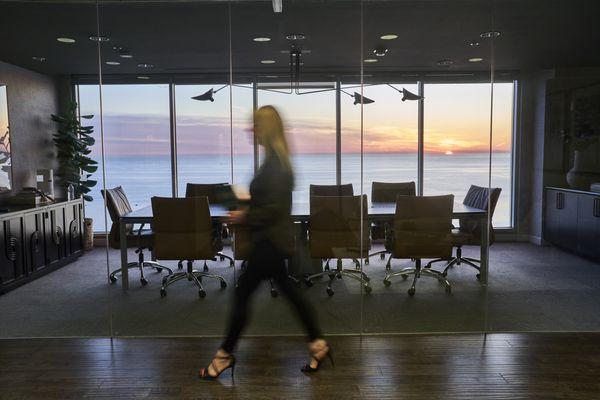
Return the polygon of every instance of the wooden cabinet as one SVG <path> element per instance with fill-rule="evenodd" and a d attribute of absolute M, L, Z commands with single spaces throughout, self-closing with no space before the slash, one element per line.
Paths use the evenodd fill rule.
<path fill-rule="evenodd" d="M 26 267 L 28 272 L 33 272 L 44 267 L 45 265 L 45 259 L 43 229 L 43 213 L 35 212 L 25 214 L 23 218 L 24 228 L 24 233 L 23 238 Z"/>
<path fill-rule="evenodd" d="M 83 204 L 82 199 L 58 203 L 48 206 L 42 206 L 28 209 L 16 208 L 4 214 L 0 214 L 0 294 L 65 265 L 80 255 L 83 247 Z"/>
<path fill-rule="evenodd" d="M 570 251 L 592 258 L 600 259 L 600 194 L 566 189 L 552 188 L 547 188 L 545 196 L 544 227 L 544 239 L 553 244 Z"/>
<path fill-rule="evenodd" d="M 596 196 L 592 195 L 580 195 L 578 199 L 577 236 L 577 252 L 585 256 L 595 258 L 600 258 L 600 194 Z"/>

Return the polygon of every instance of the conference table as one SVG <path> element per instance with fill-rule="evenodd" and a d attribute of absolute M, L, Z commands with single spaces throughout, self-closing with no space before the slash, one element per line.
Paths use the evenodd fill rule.
<path fill-rule="evenodd" d="M 152 224 L 153 220 L 153 213 L 150 205 L 146 205 L 141 207 L 126 214 L 121 217 L 119 225 L 120 233 L 120 245 L 122 273 L 121 278 L 122 286 L 123 290 L 127 290 L 129 286 L 129 279 L 127 266 L 128 262 L 128 256 L 126 234 L 126 226 L 129 224 Z M 384 221 L 392 219 L 395 213 L 395 203 L 370 203 L 368 209 L 368 214 L 367 218 L 372 221 Z M 487 227 L 487 210 L 480 209 L 467 206 L 461 203 L 454 203 L 453 218 L 456 219 L 469 216 L 478 218 L 482 227 Z M 481 229 L 480 261 L 481 259 L 480 283 L 487 286 L 488 278 L 488 263 L 489 247 L 487 237 L 487 229 Z M 297 222 L 308 222 L 310 211 L 309 203 L 293 203 L 291 215 L 293 220 Z M 222 205 L 214 204 L 210 206 L 211 218 L 216 222 L 225 222 L 228 217 L 228 210 Z"/>

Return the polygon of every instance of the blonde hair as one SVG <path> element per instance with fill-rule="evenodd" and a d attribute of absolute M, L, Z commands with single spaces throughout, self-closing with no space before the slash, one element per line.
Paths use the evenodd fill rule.
<path fill-rule="evenodd" d="M 272 152 L 276 154 L 283 165 L 290 173 L 293 173 L 290 158 L 290 150 L 286 139 L 282 120 L 279 113 L 275 107 L 268 105 L 261 107 L 254 112 L 254 121 L 260 120 L 262 124 L 260 124 L 262 143 L 267 153 Z"/>

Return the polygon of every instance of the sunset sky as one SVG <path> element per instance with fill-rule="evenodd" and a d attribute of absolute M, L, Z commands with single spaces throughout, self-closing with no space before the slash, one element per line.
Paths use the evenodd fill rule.
<path fill-rule="evenodd" d="M 106 155 L 169 155 L 169 124 L 168 85 L 104 85 L 103 91 Z M 425 152 L 449 154 L 488 151 L 489 144 L 490 84 L 425 84 Z M 190 98 L 208 90 L 211 86 L 194 85 L 185 86 L 177 85 L 176 90 L 178 151 L 180 155 L 208 154 L 230 154 L 229 128 L 229 87 L 215 94 L 215 102 L 200 102 Z M 289 139 L 295 153 L 330 153 L 335 151 L 335 92 L 328 92 L 304 95 L 293 95 L 259 91 L 259 105 L 270 104 L 278 107 L 284 118 Z M 385 85 L 365 86 L 364 95 L 376 101 L 364 106 L 364 152 L 415 152 L 417 145 L 417 101 L 401 102 L 401 95 Z M 509 152 L 511 143 L 512 105 L 512 84 L 495 84 L 494 109 L 493 150 Z M 252 150 L 247 129 L 251 127 L 252 89 L 234 87 L 233 94 L 234 145 L 236 154 L 247 154 Z M 360 106 L 354 105 L 352 97 L 342 94 L 342 152 L 360 152 Z M 81 86 L 80 93 L 83 111 L 98 114 L 97 87 Z M 416 85 L 401 86 L 415 93 Z M 358 89 L 347 89 L 351 93 Z"/>

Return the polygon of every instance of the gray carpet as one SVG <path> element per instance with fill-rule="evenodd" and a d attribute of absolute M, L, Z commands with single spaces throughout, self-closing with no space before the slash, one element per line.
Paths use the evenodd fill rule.
<path fill-rule="evenodd" d="M 323 330 L 331 335 L 361 332 L 371 333 L 506 331 L 600 331 L 600 265 L 553 248 L 520 243 L 497 243 L 491 248 L 490 279 L 487 290 L 480 286 L 471 268 L 464 266 L 455 267 L 448 275 L 454 289 L 449 296 L 435 279 L 424 278 L 419 281 L 415 298 L 409 297 L 406 292 L 410 283 L 397 278 L 388 289 L 383 284 L 384 264 L 377 256 L 363 269 L 372 279 L 373 293 L 361 296 L 359 284 L 346 278 L 335 282 L 335 296 L 329 297 L 325 291 L 325 281 L 300 289 L 314 306 Z M 102 249 L 96 249 L 82 257 L 76 262 L 0 297 L 0 337 L 105 336 L 110 335 L 111 325 L 115 335 L 130 336 L 176 336 L 221 335 L 224 331 L 227 313 L 233 288 L 233 271 L 226 262 L 209 262 L 210 271 L 224 275 L 231 286 L 222 291 L 216 281 L 205 280 L 207 298 L 199 299 L 194 284 L 183 280 L 170 287 L 166 298 L 160 298 L 159 291 L 161 275 L 150 272 L 147 276 L 151 282 L 145 288 L 140 285 L 137 272 L 131 272 L 131 289 L 126 293 L 121 290 L 120 282 L 110 286 L 106 282 L 106 255 Z M 284 297 L 272 298 L 266 281 L 253 298 L 251 322 L 244 334 L 253 335 L 302 334 L 302 329 Z M 109 257 L 112 268 L 119 264 L 119 252 L 111 251 Z M 411 262 L 395 260 L 392 265 L 395 271 Z M 466 248 L 466 255 L 477 256 L 478 248 Z"/>

